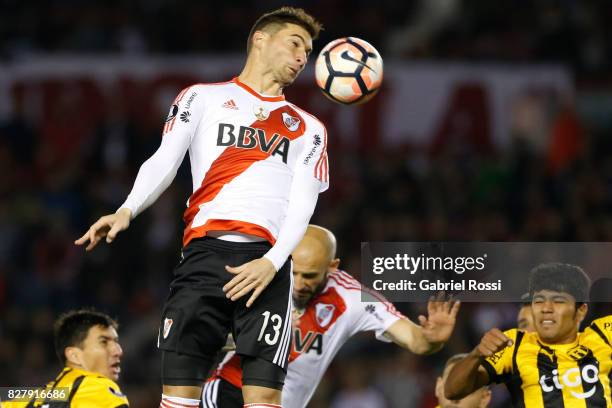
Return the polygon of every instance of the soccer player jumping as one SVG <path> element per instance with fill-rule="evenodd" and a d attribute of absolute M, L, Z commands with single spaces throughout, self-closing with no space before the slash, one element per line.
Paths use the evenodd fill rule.
<path fill-rule="evenodd" d="M 202 385 L 217 353 L 230 330 L 236 340 L 236 351 L 242 358 L 244 403 L 253 408 L 263 403 L 267 407 L 280 404 L 291 335 L 291 279 L 289 255 L 303 236 L 316 204 L 318 194 L 328 188 L 327 134 L 324 126 L 313 116 L 285 100 L 283 89 L 292 83 L 303 69 L 322 25 L 301 9 L 285 7 L 259 17 L 248 36 L 246 64 L 238 77 L 224 83 L 193 85 L 180 92 L 170 108 L 159 149 L 141 166 L 131 193 L 117 212 L 100 218 L 76 243 L 91 251 L 104 236 L 109 244 L 129 225 L 131 220 L 154 202 L 172 181 L 185 154 L 189 150 L 194 189 L 184 214 L 185 227 L 181 260 L 176 268 L 162 316 L 158 343 L 162 353 L 162 407 L 197 407 L 200 398 Z"/>

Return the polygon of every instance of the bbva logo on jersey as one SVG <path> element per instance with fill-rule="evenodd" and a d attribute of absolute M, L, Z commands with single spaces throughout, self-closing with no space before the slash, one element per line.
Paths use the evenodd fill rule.
<path fill-rule="evenodd" d="M 323 334 L 311 331 L 308 331 L 305 336 L 302 336 L 302 332 L 299 327 L 294 329 L 294 339 L 293 346 L 296 352 L 301 354 L 304 353 L 309 353 L 311 350 L 316 352 L 318 355 L 322 355 L 323 343 Z"/>
<path fill-rule="evenodd" d="M 271 152 L 270 155 L 279 155 L 285 164 L 287 163 L 290 144 L 290 139 L 275 132 L 270 139 L 263 129 L 256 128 L 245 126 L 240 126 L 236 136 L 234 124 L 220 123 L 219 125 L 217 143 L 218 146 L 230 146 L 234 145 L 238 148 L 249 149 L 253 149 L 257 147 L 265 153 Z"/>

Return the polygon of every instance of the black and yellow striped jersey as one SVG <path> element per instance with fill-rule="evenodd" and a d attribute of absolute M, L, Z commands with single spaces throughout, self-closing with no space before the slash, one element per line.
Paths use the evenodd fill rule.
<path fill-rule="evenodd" d="M 537 333 L 528 333 L 515 329 L 508 330 L 504 334 L 515 341 L 513 345 L 484 360 L 482 364 L 487 371 L 491 382 L 505 383 L 509 390 L 515 407 L 538 408 L 596 408 L 612 407 L 611 383 L 612 379 L 612 315 L 595 320 L 582 332 L 578 333 L 576 341 L 570 344 L 546 344 L 539 339 Z"/>
<path fill-rule="evenodd" d="M 46 390 L 57 389 L 68 389 L 68 396 L 67 401 L 39 400 L 34 399 L 29 401 L 19 402 L 8 401 L 0 404 L 1 408 L 95 408 L 99 407 L 110 408 L 127 408 L 129 405 L 127 397 L 121 393 L 121 390 L 115 382 L 108 378 L 99 374 L 79 369 L 66 367 L 62 371 L 56 378 L 46 386 Z"/>

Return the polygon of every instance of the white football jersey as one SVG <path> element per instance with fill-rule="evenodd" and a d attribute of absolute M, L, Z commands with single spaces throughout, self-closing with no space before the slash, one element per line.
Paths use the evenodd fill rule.
<path fill-rule="evenodd" d="M 378 340 L 389 341 L 384 335 L 389 327 L 404 316 L 398 311 L 378 293 L 362 287 L 360 283 L 344 271 L 337 270 L 329 275 L 328 281 L 322 292 L 311 301 L 301 316 L 294 318 L 293 339 L 287 374 L 282 393 L 282 408 L 302 408 L 306 406 L 329 365 L 339 350 L 351 336 L 363 331 L 374 331 Z M 224 358 L 213 377 L 222 378 L 238 387 L 242 387 L 242 379 L 239 357 L 232 352 Z M 371 297 L 373 301 L 362 301 L 362 289 L 367 296 Z"/>
<path fill-rule="evenodd" d="M 313 116 L 285 100 L 284 96 L 266 96 L 258 93 L 235 78 L 228 82 L 212 84 L 197 84 L 184 89 L 176 98 L 166 119 L 160 148 L 141 168 L 133 189 L 122 207 L 130 208 L 134 217 L 151 204 L 171 182 L 186 152 L 189 151 L 193 186 L 193 191 L 184 213 L 185 229 L 183 239 L 184 246 L 193 238 L 205 236 L 210 231 L 232 231 L 258 236 L 275 244 L 289 215 L 300 219 L 297 234 L 294 226 L 287 226 L 284 236 L 298 235 L 301 228 L 305 229 L 315 204 L 317 195 L 328 188 L 327 134 L 324 125 Z M 278 270 L 295 245 L 289 245 L 272 258 Z M 299 206 L 309 201 L 314 194 L 314 202 L 302 211 L 308 214 L 301 218 Z M 284 239 L 296 245 L 301 235 Z M 289 205 L 294 200 L 292 213 Z"/>

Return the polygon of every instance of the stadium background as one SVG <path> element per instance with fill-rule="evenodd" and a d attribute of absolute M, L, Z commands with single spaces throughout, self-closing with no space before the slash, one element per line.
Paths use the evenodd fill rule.
<path fill-rule="evenodd" d="M 313 54 L 334 37 L 353 35 L 368 40 L 379 49 L 387 65 L 385 86 L 380 95 L 363 107 L 341 107 L 328 102 L 315 88 L 311 69 L 303 73 L 299 83 L 287 93 L 290 99 L 319 115 L 329 127 L 332 188 L 321 196 L 313 221 L 336 232 L 344 268 L 358 277 L 360 241 L 476 240 L 487 241 L 612 241 L 612 165 L 609 132 L 612 126 L 612 46 L 611 9 L 606 1 L 538 0 L 504 1 L 431 0 L 409 1 L 295 1 L 323 21 L 325 28 Z M 124 351 L 121 385 L 135 407 L 157 406 L 159 399 L 159 360 L 155 348 L 158 320 L 180 244 L 182 210 L 191 188 L 189 170 L 184 164 L 171 188 L 110 247 L 104 245 L 87 255 L 72 243 L 95 218 L 115 209 L 128 193 L 139 166 L 158 146 L 163 121 L 174 94 L 191 82 L 228 79 L 238 73 L 249 28 L 258 15 L 286 3 L 275 1 L 30 1 L 2 0 L 0 4 L 0 385 L 34 385 L 44 383 L 59 370 L 52 346 L 51 323 L 60 311 L 81 306 L 95 306 L 119 318 Z M 463 306 L 455 334 L 442 353 L 424 359 L 374 341 L 372 335 L 360 336 L 348 344 L 330 368 L 311 407 L 354 407 L 357 400 L 369 407 L 432 407 L 435 378 L 448 355 L 470 349 L 490 326 L 510 327 L 514 321 L 517 305 L 471 304 Z M 422 305 L 399 304 L 399 308 L 414 320 Z M 495 391 L 495 406 L 504 406 L 504 391 Z"/>

